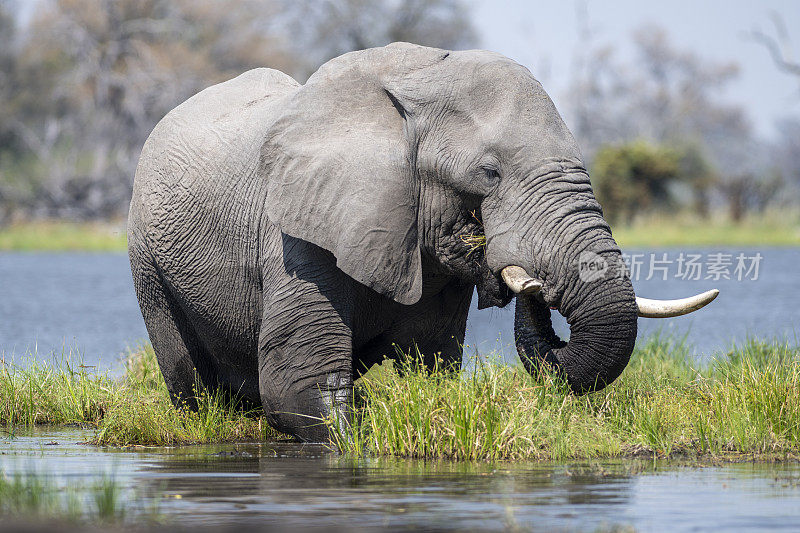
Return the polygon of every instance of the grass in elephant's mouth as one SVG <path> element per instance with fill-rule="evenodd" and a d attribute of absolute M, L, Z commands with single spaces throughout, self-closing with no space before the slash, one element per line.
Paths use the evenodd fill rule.
<path fill-rule="evenodd" d="M 780 343 L 751 342 L 722 356 L 700 370 L 692 365 L 689 351 L 680 343 L 655 337 L 640 345 L 621 379 L 603 391 L 586 396 L 571 395 L 564 382 L 547 374 L 534 379 L 522 369 L 478 362 L 475 372 L 459 374 L 425 370 L 412 362 L 399 374 L 391 370 L 376 374 L 357 386 L 356 404 L 360 416 L 354 425 L 343 430 L 336 420 L 329 421 L 339 448 L 356 455 L 388 455 L 410 457 L 446 457 L 465 460 L 531 459 L 558 459 L 619 456 L 643 453 L 663 455 L 686 453 L 697 455 L 796 455 L 800 450 L 800 350 Z"/>
<path fill-rule="evenodd" d="M 777 342 L 750 342 L 701 367 L 694 366 L 687 348 L 672 340 L 654 337 L 639 345 L 623 375 L 606 390 L 587 396 L 573 396 L 559 379 L 546 375 L 531 377 L 520 368 L 478 362 L 472 371 L 460 373 L 423 369 L 410 358 L 401 374 L 385 364 L 356 383 L 357 422 L 348 427 L 329 419 L 337 446 L 353 455 L 385 455 L 480 460 L 609 457 L 644 453 L 664 455 L 679 453 L 712 456 L 797 456 L 800 452 L 800 349 Z M 92 443 L 110 445 L 165 445 L 283 438 L 257 413 L 241 413 L 223 395 L 200 392 L 198 413 L 173 408 L 150 347 L 146 347 L 131 355 L 123 378 L 113 379 L 64 362 L 59 365 L 36 363 L 23 368 L 4 363 L 0 369 L 0 424 L 8 431 L 37 424 L 83 424 L 95 428 Z"/>
<path fill-rule="evenodd" d="M 485 235 L 479 234 L 468 234 L 464 235 L 461 235 L 460 238 L 469 248 L 469 254 L 473 253 L 486 245 L 486 239 Z"/>

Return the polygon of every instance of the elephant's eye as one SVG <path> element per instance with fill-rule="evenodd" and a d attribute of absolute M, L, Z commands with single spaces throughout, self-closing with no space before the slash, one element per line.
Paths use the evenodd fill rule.
<path fill-rule="evenodd" d="M 492 168 L 484 168 L 485 179 L 488 185 L 492 185 L 496 184 L 500 179 L 500 174 L 496 169 Z"/>

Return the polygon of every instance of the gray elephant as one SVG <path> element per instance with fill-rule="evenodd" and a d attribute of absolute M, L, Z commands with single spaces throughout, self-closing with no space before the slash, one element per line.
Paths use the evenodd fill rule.
<path fill-rule="evenodd" d="M 516 339 L 522 361 L 529 370 L 546 361 L 563 372 L 574 391 L 586 392 L 609 384 L 625 369 L 637 335 L 637 312 L 655 316 L 679 314 L 710 300 L 708 294 L 683 303 L 642 301 L 639 310 L 630 280 L 620 268 L 620 253 L 593 193 L 577 145 L 543 88 L 527 69 L 498 54 L 484 51 L 451 52 L 402 43 L 349 53 L 325 63 L 303 86 L 283 73 L 262 67 L 204 90 L 173 110 L 157 125 L 144 146 L 136 174 L 129 220 L 129 254 L 138 301 L 172 400 L 191 404 L 196 374 L 206 387 L 225 389 L 264 409 L 272 426 L 307 441 L 324 441 L 329 434 L 320 419 L 336 411 L 348 417 L 354 378 L 396 349 L 418 347 L 428 364 L 437 356 L 447 364 L 460 365 L 468 310 L 476 285 L 480 308 L 505 306 L 516 296 Z M 557 308 L 571 324 L 571 341 L 562 343 L 550 326 L 550 308 Z M 580 259 L 589 255 L 606 273 L 587 280 L 581 274 Z M 465 236 L 485 235 L 485 247 L 471 246 Z"/>

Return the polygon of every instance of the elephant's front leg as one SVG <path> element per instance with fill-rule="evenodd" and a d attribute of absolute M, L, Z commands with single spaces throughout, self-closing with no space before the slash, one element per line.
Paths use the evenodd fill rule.
<path fill-rule="evenodd" d="M 303 272 L 292 272 L 299 277 L 293 277 L 265 303 L 259 341 L 259 384 L 262 403 L 270 423 L 277 429 L 309 442 L 328 442 L 329 432 L 323 419 L 334 415 L 343 423 L 349 423 L 353 389 L 352 342 L 349 305 L 338 293 L 342 291 L 341 280 L 328 279 L 344 275 L 335 268 L 320 279 L 320 271 L 316 271 L 313 279 L 303 278 Z"/>
<path fill-rule="evenodd" d="M 328 431 L 323 419 L 335 414 L 341 421 L 348 420 L 353 387 L 350 333 L 334 313 L 327 310 L 321 301 L 313 307 L 301 302 L 291 310 L 266 314 L 259 342 L 259 382 L 262 404 L 270 422 L 276 429 L 310 442 L 328 442 Z"/>

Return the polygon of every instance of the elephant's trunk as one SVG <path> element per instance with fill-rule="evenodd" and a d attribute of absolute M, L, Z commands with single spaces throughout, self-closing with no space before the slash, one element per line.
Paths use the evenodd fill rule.
<path fill-rule="evenodd" d="M 570 325 L 570 342 L 561 341 L 553 330 L 548 306 L 537 294 L 521 294 L 517 296 L 514 329 L 518 353 L 523 364 L 529 372 L 535 372 L 543 360 L 563 373 L 573 391 L 581 393 L 601 389 L 616 379 L 625 369 L 636 341 L 636 334 L 638 310 L 630 279 L 626 276 L 615 276 L 602 279 L 576 282 L 571 293 L 565 293 L 560 308 L 566 310 L 567 321 Z"/>
<path fill-rule="evenodd" d="M 629 279 L 618 279 L 592 283 L 581 304 L 574 308 L 567 316 L 571 331 L 569 343 L 558 338 L 552 327 L 549 308 L 537 295 L 517 295 L 515 315 L 515 333 L 517 349 L 522 363 L 529 372 L 535 372 L 544 360 L 565 375 L 572 390 L 581 393 L 601 389 L 618 377 L 627 364 L 635 343 L 637 331 L 637 308 Z"/>
<path fill-rule="evenodd" d="M 522 180 L 505 182 L 508 186 L 494 203 L 485 202 L 482 209 L 487 240 L 486 258 L 490 268 L 501 276 L 509 288 L 517 294 L 515 326 L 516 343 L 521 360 L 530 371 L 545 360 L 565 374 L 573 390 L 580 392 L 598 389 L 612 382 L 625 368 L 636 340 L 638 311 L 631 282 L 625 271 L 621 254 L 592 192 L 588 177 L 579 159 L 548 159 L 539 161 Z M 570 324 L 571 334 L 568 344 L 562 341 L 553 332 L 550 319 L 550 306 L 558 308 Z"/>
<path fill-rule="evenodd" d="M 623 263 L 622 256 L 592 192 L 588 177 L 580 160 L 573 158 L 539 160 L 523 180 L 510 181 L 495 201 L 483 203 L 482 210 L 487 243 L 486 258 L 489 266 L 517 296 L 515 326 L 517 348 L 524 366 L 532 371 L 545 361 L 563 372 L 574 392 L 585 392 L 602 388 L 616 379 L 626 366 L 634 347 L 637 331 L 637 316 L 654 317 L 677 316 L 700 308 L 717 296 L 714 290 L 685 300 L 665 301 L 637 299 Z M 550 320 L 550 306 L 557 308 L 567 319 L 571 332 L 569 342 L 564 342 L 555 335 Z"/>
<path fill-rule="evenodd" d="M 515 330 L 518 352 L 523 363 L 530 372 L 544 360 L 564 372 L 573 390 L 580 392 L 600 389 L 615 379 L 626 366 L 636 338 L 636 316 L 659 318 L 678 316 L 694 311 L 710 303 L 718 293 L 717 289 L 679 300 L 651 300 L 637 297 L 631 302 L 633 292 L 627 277 L 602 276 L 596 280 L 597 269 L 580 271 L 587 266 L 578 262 L 579 282 L 574 286 L 582 292 L 582 303 L 566 316 L 571 326 L 570 342 L 566 343 L 557 337 L 552 328 L 549 308 L 539 294 L 543 285 L 541 281 L 531 278 L 521 267 L 511 266 L 503 270 L 502 277 L 512 291 L 517 293 L 515 320 Z M 608 265 L 602 257 L 595 254 L 594 261 Z"/>

